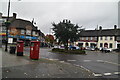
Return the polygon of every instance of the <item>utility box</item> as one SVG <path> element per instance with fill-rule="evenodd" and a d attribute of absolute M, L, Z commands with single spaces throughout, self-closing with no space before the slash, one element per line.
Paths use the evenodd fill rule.
<path fill-rule="evenodd" d="M 30 50 L 30 59 L 39 59 L 39 51 L 40 45 L 40 41 L 31 41 Z"/>
<path fill-rule="evenodd" d="M 23 56 L 23 52 L 24 42 L 22 41 L 18 41 L 17 44 L 17 56 Z"/>

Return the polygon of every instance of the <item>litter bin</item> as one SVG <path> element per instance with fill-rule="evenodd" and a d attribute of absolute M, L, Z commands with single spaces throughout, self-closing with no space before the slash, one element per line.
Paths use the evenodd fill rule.
<path fill-rule="evenodd" d="M 16 46 L 10 46 L 10 54 L 15 54 L 16 50 Z"/>

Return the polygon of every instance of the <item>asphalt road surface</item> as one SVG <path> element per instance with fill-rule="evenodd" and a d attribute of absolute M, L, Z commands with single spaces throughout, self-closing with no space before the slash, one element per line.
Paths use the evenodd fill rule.
<path fill-rule="evenodd" d="M 120 63 L 118 61 L 118 57 L 119 57 L 118 53 L 112 53 L 114 52 L 108 53 L 104 53 L 97 51 L 86 51 L 87 53 L 87 55 L 70 55 L 72 54 L 68 55 L 70 54 L 64 55 L 66 54 L 53 53 L 49 51 L 52 49 L 46 48 L 41 48 L 40 51 L 40 57 L 45 58 L 51 60 L 57 60 L 62 62 L 66 62 L 72 64 L 76 66 L 79 66 L 87 70 L 88 71 L 92 72 L 95 77 L 100 78 L 119 78 L 120 73 L 118 69 L 118 68 L 120 65 Z M 28 55 L 29 57 L 29 48 L 25 48 L 24 51 L 24 55 Z"/>

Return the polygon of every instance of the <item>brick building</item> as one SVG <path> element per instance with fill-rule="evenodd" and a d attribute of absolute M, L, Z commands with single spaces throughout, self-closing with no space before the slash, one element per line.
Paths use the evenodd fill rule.
<path fill-rule="evenodd" d="M 44 41 L 44 35 L 40 30 L 39 31 L 37 27 L 33 25 L 33 23 L 27 20 L 19 19 L 16 18 L 17 14 L 15 13 L 13 13 L 13 17 L 9 17 L 9 20 L 10 24 L 8 28 L 8 43 L 18 42 L 16 41 L 21 40 L 22 40 L 26 43 L 25 44 L 29 45 L 30 41 L 33 40 L 35 41 L 36 40 L 42 41 L 40 40 Z M 6 39 L 6 25 L 5 27 L 6 18 L 8 17 L 2 16 L 2 31 L 1 36 L 2 34 L 3 44 Z"/>

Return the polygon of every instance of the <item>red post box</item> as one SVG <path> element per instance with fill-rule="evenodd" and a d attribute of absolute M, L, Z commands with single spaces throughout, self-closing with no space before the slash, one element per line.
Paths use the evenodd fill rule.
<path fill-rule="evenodd" d="M 17 44 L 17 56 L 23 56 L 23 49 L 24 45 L 23 41 L 18 41 Z"/>
<path fill-rule="evenodd" d="M 31 41 L 30 50 L 30 59 L 39 59 L 39 51 L 40 45 L 40 41 Z"/>

